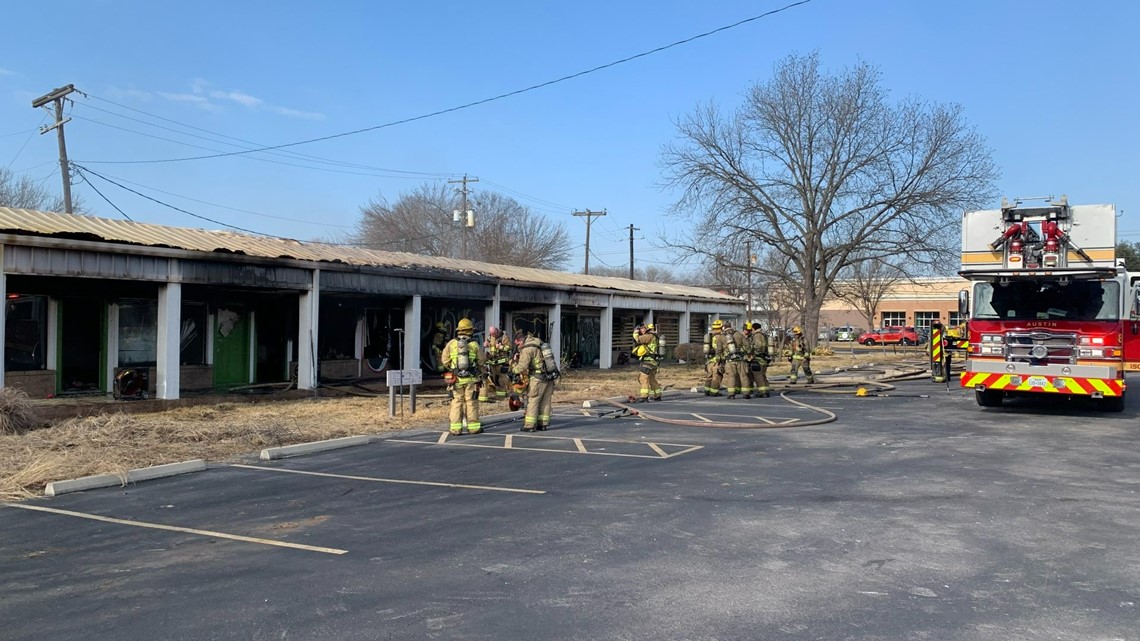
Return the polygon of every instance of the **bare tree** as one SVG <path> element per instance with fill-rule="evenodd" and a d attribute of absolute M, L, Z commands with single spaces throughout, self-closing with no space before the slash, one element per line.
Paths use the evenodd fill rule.
<path fill-rule="evenodd" d="M 880 305 L 889 291 L 898 283 L 909 278 L 900 266 L 885 259 L 876 257 L 857 262 L 849 266 L 841 278 L 832 283 L 832 293 L 838 298 L 854 306 L 866 320 L 868 329 L 876 326 L 874 320 Z"/>
<path fill-rule="evenodd" d="M 465 246 L 467 258 L 484 262 L 558 270 L 564 268 L 570 257 L 572 247 L 564 226 L 533 212 L 513 199 L 492 191 L 476 191 L 468 196 L 468 208 L 475 211 L 475 228 L 466 228 L 453 220 L 453 212 L 460 208 L 460 199 L 453 189 L 442 183 L 427 183 L 402 195 L 392 204 L 380 196 L 362 207 L 354 241 L 366 247 L 444 257 L 461 258 Z"/>
<path fill-rule="evenodd" d="M 5 168 L 0 168 L 0 206 L 23 209 L 53 212 L 62 212 L 66 210 L 62 197 L 56 194 L 41 184 L 25 176 L 18 176 L 10 170 Z M 86 208 L 76 195 L 73 199 L 73 212 L 77 214 L 87 214 Z"/>
<path fill-rule="evenodd" d="M 700 278 L 693 274 L 676 272 L 667 268 L 655 265 L 649 265 L 641 267 L 635 266 L 635 280 L 658 283 L 688 285 L 704 285 L 696 281 Z M 591 266 L 590 276 L 598 276 L 628 278 L 629 272 L 627 267 L 610 267 L 603 265 L 599 266 Z"/>
<path fill-rule="evenodd" d="M 683 190 L 673 214 L 692 221 L 689 234 L 673 244 L 689 252 L 709 256 L 752 239 L 754 247 L 766 245 L 782 259 L 773 262 L 783 273 L 758 264 L 753 271 L 785 284 L 800 283 L 805 334 L 815 337 L 821 304 L 843 270 L 859 260 L 904 255 L 914 265 L 948 262 L 957 243 L 961 212 L 992 198 L 997 172 L 984 139 L 964 121 L 960 106 L 934 104 L 911 98 L 890 102 L 878 71 L 864 62 L 831 76 L 822 70 L 817 54 L 793 55 L 777 63 L 771 80 L 751 87 L 742 106 L 726 117 L 713 105 L 702 107 L 677 123 L 679 140 L 663 147 L 662 163 L 668 185 Z"/>

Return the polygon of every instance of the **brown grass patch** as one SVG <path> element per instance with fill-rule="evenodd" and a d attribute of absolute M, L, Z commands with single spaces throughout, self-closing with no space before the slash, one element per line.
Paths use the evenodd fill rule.
<path fill-rule="evenodd" d="M 129 469 L 196 459 L 223 461 L 255 453 L 264 448 L 349 436 L 425 428 L 443 428 L 447 422 L 447 404 L 439 394 L 421 394 L 419 411 L 413 416 L 405 405 L 404 417 L 388 418 L 387 398 L 351 396 L 243 404 L 230 402 L 193 406 L 152 413 L 108 413 L 64 420 L 43 429 L 31 429 L 39 424 L 28 413 L 27 400 L 5 388 L 0 404 L 10 424 L 23 427 L 0 429 L 0 500 L 17 500 L 40 495 L 48 482 L 99 474 L 117 474 L 124 478 Z M 577 370 L 566 372 L 555 388 L 555 404 L 578 404 L 584 400 L 638 394 L 637 368 L 631 367 L 607 371 Z M 923 353 L 917 348 L 895 354 L 842 354 L 813 358 L 813 366 L 820 371 L 862 363 L 921 358 Z M 665 389 L 688 390 L 704 381 L 700 364 L 662 366 L 659 378 Z M 774 376 L 788 373 L 788 363 L 777 360 L 769 371 Z M 485 411 L 490 414 L 505 411 L 500 403 Z"/>
<path fill-rule="evenodd" d="M 0 391 L 0 434 L 19 434 L 38 427 L 40 423 L 32 409 L 28 396 L 23 389 L 11 387 L 2 387 Z"/>

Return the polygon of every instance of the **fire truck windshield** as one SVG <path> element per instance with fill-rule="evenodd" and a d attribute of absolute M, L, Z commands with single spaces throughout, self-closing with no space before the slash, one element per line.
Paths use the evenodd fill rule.
<path fill-rule="evenodd" d="M 975 284 L 973 318 L 981 320 L 1058 320 L 1087 321 L 1094 320 L 1111 321 L 1119 319 L 1120 297 L 1120 284 L 1114 281 L 1073 281 L 1063 285 L 1053 280 L 1019 280 L 1004 284 L 984 282 Z"/>

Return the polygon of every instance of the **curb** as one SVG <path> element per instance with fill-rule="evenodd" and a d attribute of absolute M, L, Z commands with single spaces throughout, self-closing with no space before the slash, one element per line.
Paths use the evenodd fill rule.
<path fill-rule="evenodd" d="M 260 460 L 266 461 L 330 450 L 368 444 L 372 441 L 370 436 L 353 436 L 280 447 L 263 449 L 260 454 Z"/>
<path fill-rule="evenodd" d="M 125 479 L 121 476 L 112 474 L 98 475 L 69 480 L 51 482 L 46 485 L 44 493 L 47 496 L 58 496 L 62 494 L 116 486 L 122 487 L 132 483 L 183 474 L 203 471 L 207 468 L 205 460 L 198 459 L 185 462 L 168 464 L 144 468 L 129 470 Z"/>

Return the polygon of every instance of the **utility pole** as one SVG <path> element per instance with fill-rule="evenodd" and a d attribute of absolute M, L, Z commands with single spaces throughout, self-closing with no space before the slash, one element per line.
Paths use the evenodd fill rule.
<path fill-rule="evenodd" d="M 461 235 L 462 252 L 461 257 L 467 260 L 467 234 L 466 229 L 474 227 L 474 218 L 473 211 L 468 209 L 468 191 L 467 184 L 470 182 L 479 182 L 479 178 L 469 178 L 465 173 L 461 180 L 449 180 L 448 184 L 457 183 L 462 183 L 461 194 L 461 210 L 453 211 L 453 220 L 461 225 L 460 231 Z"/>
<path fill-rule="evenodd" d="M 745 242 L 747 264 L 746 265 L 747 277 L 746 301 L 747 306 L 745 322 L 750 321 L 752 314 L 752 264 L 753 260 L 751 250 L 751 240 Z"/>
<path fill-rule="evenodd" d="M 583 211 L 576 211 L 571 214 L 574 216 L 586 218 L 585 262 L 584 267 L 584 274 L 589 275 L 589 258 L 590 232 L 591 224 L 594 217 L 606 216 L 607 212 L 604 208 L 601 212 L 594 211 L 587 210 Z"/>
<path fill-rule="evenodd" d="M 64 134 L 64 124 L 71 120 L 63 117 L 63 99 L 75 90 L 74 85 L 68 84 L 34 100 L 32 104 L 33 108 L 43 107 L 50 102 L 54 102 L 55 112 L 55 123 L 40 128 L 41 135 L 55 129 L 58 135 L 59 159 L 63 184 L 63 196 L 66 214 L 73 213 L 71 193 L 70 171 Z"/>
<path fill-rule="evenodd" d="M 629 231 L 630 255 L 629 277 L 630 281 L 635 279 L 634 259 L 634 237 L 633 235 L 634 231 L 640 231 L 640 228 L 635 228 L 633 224 L 629 224 Z"/>

